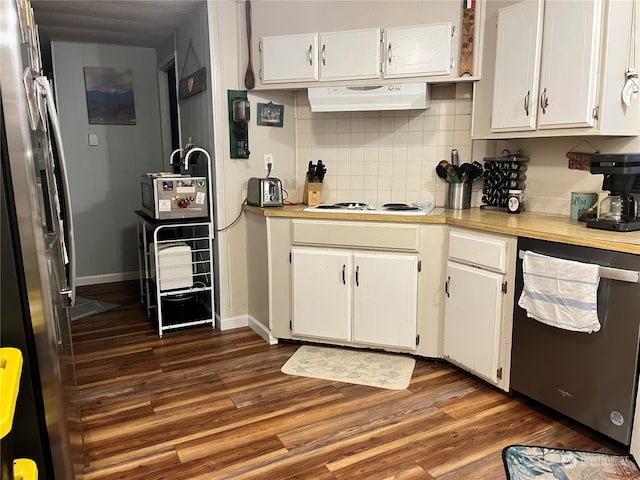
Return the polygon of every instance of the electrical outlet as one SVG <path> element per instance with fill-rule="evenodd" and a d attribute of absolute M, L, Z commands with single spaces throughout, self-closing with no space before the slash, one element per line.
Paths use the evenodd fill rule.
<path fill-rule="evenodd" d="M 98 135 L 94 133 L 89 133 L 88 136 L 88 144 L 91 146 L 98 146 Z"/>
<path fill-rule="evenodd" d="M 271 164 L 271 169 L 272 171 L 274 166 L 273 161 L 273 155 L 271 154 L 264 154 L 264 169 L 268 171 L 269 169 L 269 164 Z"/>

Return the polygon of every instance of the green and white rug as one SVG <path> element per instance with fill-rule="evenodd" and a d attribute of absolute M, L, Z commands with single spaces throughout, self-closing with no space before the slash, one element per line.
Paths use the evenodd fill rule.
<path fill-rule="evenodd" d="M 406 355 L 381 353 L 343 348 L 331 348 L 305 345 L 300 347 L 280 369 L 285 374 L 370 386 L 387 389 L 400 390 L 407 388 L 411 379 L 415 363 L 414 359 Z"/>
<path fill-rule="evenodd" d="M 635 480 L 640 479 L 640 471 L 632 458 L 627 455 L 612 455 L 600 453 L 558 449 L 535 446 L 513 445 L 503 449 L 502 455 L 508 480 L 603 480 L 607 479 L 626 480 Z"/>

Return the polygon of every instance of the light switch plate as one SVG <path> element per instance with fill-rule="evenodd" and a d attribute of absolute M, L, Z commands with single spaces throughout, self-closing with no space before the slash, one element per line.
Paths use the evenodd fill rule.
<path fill-rule="evenodd" d="M 98 138 L 97 134 L 93 133 L 89 133 L 91 134 L 88 134 L 88 142 L 90 146 L 98 146 Z"/>

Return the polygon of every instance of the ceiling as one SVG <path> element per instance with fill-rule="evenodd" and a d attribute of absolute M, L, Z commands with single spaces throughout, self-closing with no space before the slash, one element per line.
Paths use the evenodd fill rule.
<path fill-rule="evenodd" d="M 203 0 L 96 0 L 92 1 L 78 0 L 31 0 L 42 45 L 47 45 L 52 40 L 95 43 L 103 43 L 156 48 L 186 19 Z"/>

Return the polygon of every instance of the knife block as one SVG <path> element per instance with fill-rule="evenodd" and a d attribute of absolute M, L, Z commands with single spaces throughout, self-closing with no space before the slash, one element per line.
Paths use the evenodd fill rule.
<path fill-rule="evenodd" d="M 317 205 L 322 203 L 322 195 L 323 183 L 317 182 L 310 182 L 306 178 L 303 193 L 302 203 L 310 206 Z"/>

